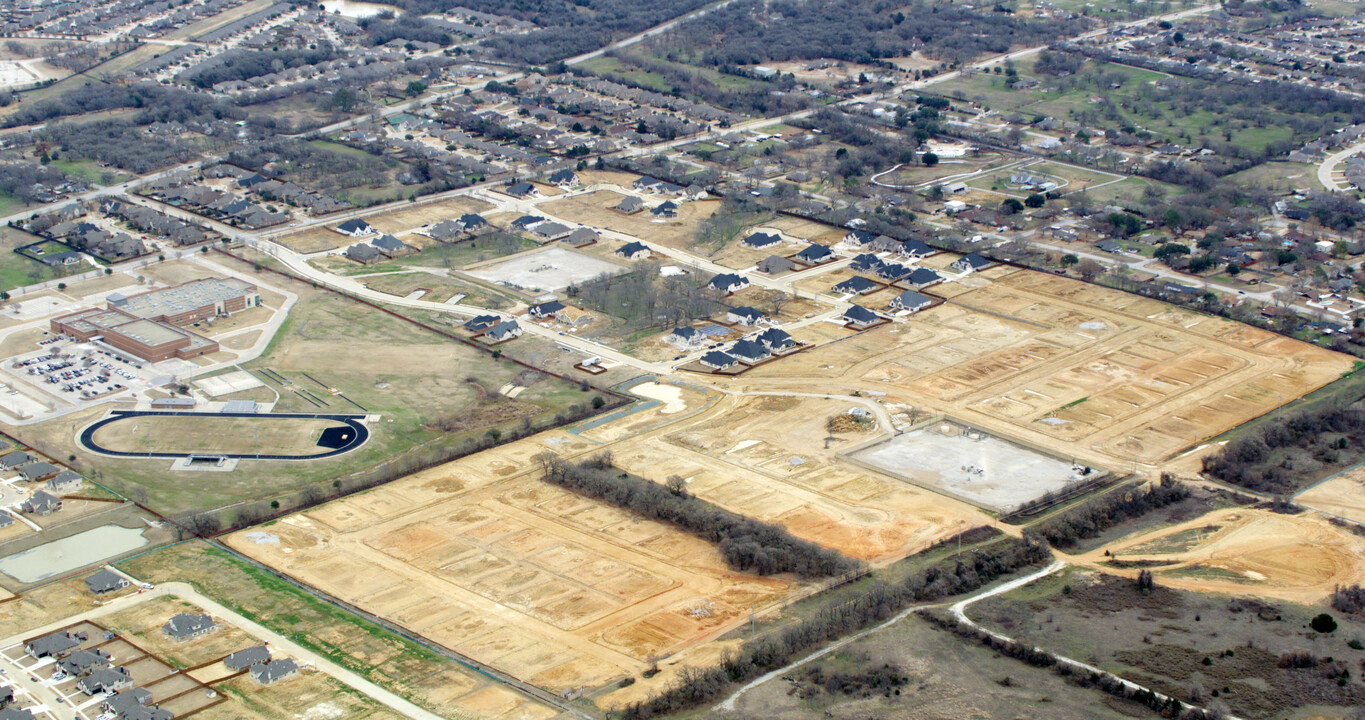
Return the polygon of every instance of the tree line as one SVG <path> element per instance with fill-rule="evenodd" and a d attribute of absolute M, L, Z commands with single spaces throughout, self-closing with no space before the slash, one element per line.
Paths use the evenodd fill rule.
<path fill-rule="evenodd" d="M 730 688 L 782 666 L 831 641 L 881 622 L 913 603 L 932 601 L 975 590 L 1004 576 L 1051 560 L 1051 553 L 1042 540 L 1026 532 L 1024 538 L 999 540 L 978 548 L 962 561 L 950 557 L 911 574 L 901 582 L 870 580 L 866 590 L 849 599 L 831 600 L 805 618 L 777 632 L 745 642 L 736 653 L 725 655 L 720 664 L 707 668 L 685 667 L 673 685 L 654 697 L 628 705 L 620 711 L 623 720 L 649 720 L 717 701 Z M 935 552 L 940 545 L 923 552 Z"/>
<path fill-rule="evenodd" d="M 623 320 L 628 324 L 639 329 L 651 327 L 670 327 L 699 318 L 710 316 L 724 307 L 719 293 L 704 287 L 699 287 L 695 278 L 689 275 L 662 277 L 659 272 L 661 265 L 658 261 L 649 260 L 639 263 L 629 272 L 613 275 L 605 275 L 567 289 L 566 294 L 585 307 Z"/>
<path fill-rule="evenodd" d="M 1184 500 L 1190 497 L 1191 490 L 1169 473 L 1163 473 L 1159 482 L 1141 488 L 1141 483 L 1134 483 L 1065 511 L 1038 524 L 1034 529 L 1054 547 L 1065 548 L 1073 546 L 1082 539 L 1094 538 L 1119 523 Z"/>
<path fill-rule="evenodd" d="M 763 522 L 726 510 L 687 493 L 681 478 L 671 478 L 667 487 L 627 473 L 614 466 L 611 454 L 607 451 L 578 463 L 571 463 L 550 451 L 534 456 L 546 482 L 625 508 L 645 518 L 669 524 L 717 545 L 730 568 L 767 575 L 791 572 L 802 578 L 819 578 L 841 575 L 858 570 L 859 563 L 835 551 L 793 536 L 782 526 Z"/>
<path fill-rule="evenodd" d="M 1228 443 L 1216 453 L 1206 456 L 1202 462 L 1203 472 L 1211 477 L 1256 491 L 1279 494 L 1293 492 L 1319 475 L 1324 468 L 1347 464 L 1365 453 L 1365 410 L 1355 407 L 1330 404 L 1293 413 L 1270 421 Z"/>

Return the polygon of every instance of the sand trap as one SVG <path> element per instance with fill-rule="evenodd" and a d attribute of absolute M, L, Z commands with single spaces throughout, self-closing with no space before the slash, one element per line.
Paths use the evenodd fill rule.
<path fill-rule="evenodd" d="M 648 382 L 631 387 L 630 392 L 639 396 L 659 401 L 663 403 L 660 413 L 665 415 L 678 413 L 686 409 L 686 404 L 682 399 L 682 389 L 676 386 L 661 384 L 657 382 Z"/>

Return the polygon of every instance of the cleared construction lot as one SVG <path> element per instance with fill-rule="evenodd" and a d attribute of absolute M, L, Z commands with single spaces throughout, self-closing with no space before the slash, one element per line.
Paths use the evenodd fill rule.
<path fill-rule="evenodd" d="M 232 548 L 475 659 L 555 692 L 598 687 L 649 668 L 649 657 L 710 656 L 735 641 L 714 641 L 749 617 L 812 589 L 812 585 L 729 571 L 716 547 L 679 531 L 543 483 L 531 457 L 546 450 L 571 456 L 611 449 L 620 468 L 659 480 L 676 473 L 688 479 L 688 491 L 737 512 L 786 525 L 793 534 L 877 563 L 899 558 L 955 531 L 959 522 L 985 522 L 979 511 L 896 480 L 835 463 L 834 454 L 864 437 L 850 438 L 815 452 L 808 433 L 822 433 L 824 418 L 849 406 L 837 401 L 790 398 L 709 398 L 689 389 L 656 407 L 584 430 L 582 436 L 561 430 L 544 433 L 227 538 Z"/>
<path fill-rule="evenodd" d="M 755 389 L 837 388 L 885 391 L 887 399 L 949 414 L 971 424 L 1069 456 L 1108 466 L 1157 463 L 1330 382 L 1353 367 L 1350 357 L 1265 331 L 1137 296 L 1037 272 L 996 267 L 962 281 L 933 287 L 930 291 L 950 296 L 950 302 L 915 315 L 906 322 L 888 325 L 746 373 L 735 385 Z"/>

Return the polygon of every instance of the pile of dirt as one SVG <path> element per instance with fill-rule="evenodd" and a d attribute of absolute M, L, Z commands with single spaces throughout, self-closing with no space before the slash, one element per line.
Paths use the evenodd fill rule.
<path fill-rule="evenodd" d="M 860 432 L 869 432 L 876 428 L 876 422 L 868 417 L 861 417 L 848 413 L 842 413 L 831 417 L 827 421 L 826 428 L 830 434 Z"/>

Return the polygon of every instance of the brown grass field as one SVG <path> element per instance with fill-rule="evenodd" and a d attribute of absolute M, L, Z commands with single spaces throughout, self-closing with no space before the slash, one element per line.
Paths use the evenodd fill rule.
<path fill-rule="evenodd" d="M 206 414 L 200 417 L 140 416 L 113 422 L 100 428 L 92 439 L 109 450 L 133 452 L 210 453 L 315 454 L 323 451 L 316 443 L 323 429 L 344 426 L 333 420 L 292 418 L 278 419 L 265 414 L 255 418 L 223 417 Z"/>
<path fill-rule="evenodd" d="M 719 200 L 706 200 L 680 203 L 677 217 L 665 220 L 657 219 L 646 209 L 629 216 L 613 209 L 626 195 L 610 190 L 599 190 L 587 193 L 541 203 L 537 206 L 553 216 L 588 226 L 605 227 L 636 237 L 648 238 L 652 242 L 681 248 L 690 247 L 700 221 L 717 212 L 721 204 Z M 645 197 L 646 206 L 651 207 L 665 202 L 664 197 Z"/>
<path fill-rule="evenodd" d="M 1332 477 L 1298 494 L 1295 498 L 1296 503 L 1343 517 L 1357 523 L 1365 524 L 1365 467 L 1355 467 Z"/>

